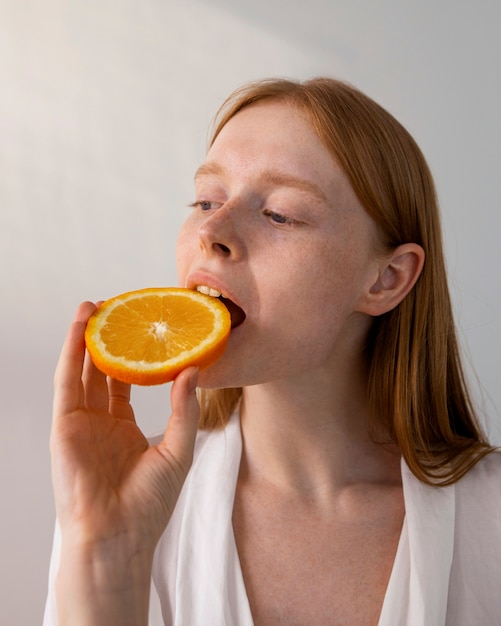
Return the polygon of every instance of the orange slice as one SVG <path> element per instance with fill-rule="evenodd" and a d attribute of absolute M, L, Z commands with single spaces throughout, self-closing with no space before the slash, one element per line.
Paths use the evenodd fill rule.
<path fill-rule="evenodd" d="M 212 364 L 223 354 L 229 337 L 231 321 L 227 308 L 217 299 L 192 290 L 180 288 L 150 288 L 121 294 L 102 303 L 89 320 L 85 334 L 86 347 L 96 367 L 107 375 L 123 382 L 141 385 L 153 385 L 172 381 L 184 368 L 195 365 L 202 369 Z"/>

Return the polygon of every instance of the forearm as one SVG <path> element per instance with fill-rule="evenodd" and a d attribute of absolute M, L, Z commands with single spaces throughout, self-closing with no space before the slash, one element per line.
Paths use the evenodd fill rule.
<path fill-rule="evenodd" d="M 152 559 L 152 554 L 145 550 L 131 550 L 120 547 L 77 550 L 65 549 L 63 545 L 59 572 L 57 577 L 56 588 L 59 626 L 147 626 Z"/>

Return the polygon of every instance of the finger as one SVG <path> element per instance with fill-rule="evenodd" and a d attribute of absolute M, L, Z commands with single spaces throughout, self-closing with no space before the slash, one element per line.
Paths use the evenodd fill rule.
<path fill-rule="evenodd" d="M 93 363 L 90 354 L 87 352 L 85 356 L 82 377 L 84 388 L 86 406 L 93 409 L 107 411 L 109 404 L 107 376 L 100 371 L 96 367 Z M 96 302 L 96 309 L 105 301 L 101 300 Z"/>
<path fill-rule="evenodd" d="M 171 389 L 171 403 L 172 411 L 163 440 L 159 447 L 172 458 L 183 467 L 184 471 L 187 472 L 191 464 L 200 414 L 199 404 L 196 395 L 196 386 L 198 379 L 198 368 L 188 368 L 175 379 Z"/>
<path fill-rule="evenodd" d="M 88 319 L 95 309 L 95 305 L 89 302 L 84 302 L 78 308 L 65 340 L 56 369 L 54 380 L 54 416 L 62 415 L 72 412 L 82 406 L 84 398 L 81 380 L 85 353 L 85 342 L 84 337 L 85 329 Z"/>
<path fill-rule="evenodd" d="M 108 380 L 109 410 L 110 414 L 120 419 L 135 421 L 134 413 L 130 401 L 131 385 L 110 378 Z"/>
<path fill-rule="evenodd" d="M 100 410 L 107 411 L 109 406 L 108 387 L 106 375 L 99 371 L 93 363 L 88 351 L 85 355 L 83 368 L 82 379 L 85 397 L 85 405 L 89 408 Z"/>

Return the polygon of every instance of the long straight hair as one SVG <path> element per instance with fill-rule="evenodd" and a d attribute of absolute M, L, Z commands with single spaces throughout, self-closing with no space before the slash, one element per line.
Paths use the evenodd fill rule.
<path fill-rule="evenodd" d="M 416 477 L 429 484 L 444 485 L 454 483 L 491 449 L 479 423 L 467 386 L 460 356 L 446 275 L 439 210 L 433 178 L 422 152 L 406 129 L 381 106 L 352 86 L 330 78 L 318 78 L 301 83 L 283 79 L 266 80 L 248 84 L 234 92 L 223 104 L 216 118 L 210 146 L 227 122 L 241 110 L 256 103 L 271 100 L 289 103 L 304 113 L 321 140 L 347 175 L 360 202 L 378 226 L 384 246 L 389 249 L 410 241 L 422 246 L 426 255 L 424 268 L 414 288 L 397 307 L 373 320 L 366 347 L 369 369 L 367 392 L 371 410 L 372 433 L 380 432 L 382 426 L 400 450 L 407 464 Z M 241 394 L 241 389 L 201 390 L 202 428 L 224 427 Z"/>

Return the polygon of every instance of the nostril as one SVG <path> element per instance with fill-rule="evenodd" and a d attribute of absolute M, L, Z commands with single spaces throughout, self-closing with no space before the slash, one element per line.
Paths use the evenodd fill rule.
<path fill-rule="evenodd" d="M 223 244 L 219 243 L 215 243 L 214 242 L 213 247 L 218 249 L 225 254 L 228 255 L 230 254 L 230 248 L 227 246 Z"/>

